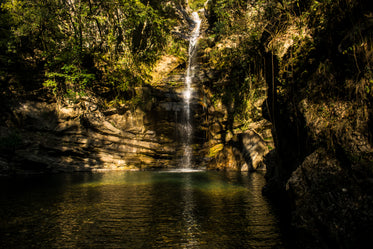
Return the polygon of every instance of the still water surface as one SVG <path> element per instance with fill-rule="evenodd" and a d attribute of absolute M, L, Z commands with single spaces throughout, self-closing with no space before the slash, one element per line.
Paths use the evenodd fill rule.
<path fill-rule="evenodd" d="M 285 248 L 277 219 L 268 203 L 261 195 L 261 189 L 264 183 L 263 174 L 259 173 L 185 172 L 172 172 L 157 171 L 153 172 L 123 172 L 91 173 L 27 176 L 0 179 L 0 248 L 7 248 L 213 248 Z"/>

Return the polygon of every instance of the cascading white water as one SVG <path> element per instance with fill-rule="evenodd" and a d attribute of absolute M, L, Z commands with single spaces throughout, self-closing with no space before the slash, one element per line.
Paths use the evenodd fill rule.
<path fill-rule="evenodd" d="M 192 85 L 195 74 L 195 68 L 194 61 L 196 53 L 196 49 L 197 43 L 200 33 L 201 20 L 197 12 L 192 12 L 192 19 L 194 22 L 194 28 L 190 36 L 189 41 L 188 57 L 188 61 L 185 79 L 185 89 L 183 93 L 184 107 L 183 114 L 184 112 L 183 127 L 183 151 L 182 168 L 191 168 L 192 152 L 191 144 L 192 140 L 193 130 L 191 119 L 190 103 L 193 95 L 193 90 Z"/>

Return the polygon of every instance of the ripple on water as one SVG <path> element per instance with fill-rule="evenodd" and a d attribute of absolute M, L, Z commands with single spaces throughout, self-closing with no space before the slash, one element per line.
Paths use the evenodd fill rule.
<path fill-rule="evenodd" d="M 209 172 L 182 169 L 177 171 L 145 172 L 113 172 L 47 176 L 26 182 L 21 179 L 1 183 L 0 194 L 0 213 L 7 214 L 1 216 L 1 229 L 0 238 L 3 248 L 180 248 L 284 248 L 278 223 L 268 203 L 261 197 L 260 188 L 265 182 L 261 174 L 244 174 Z M 23 191 L 12 191 L 16 186 Z"/>

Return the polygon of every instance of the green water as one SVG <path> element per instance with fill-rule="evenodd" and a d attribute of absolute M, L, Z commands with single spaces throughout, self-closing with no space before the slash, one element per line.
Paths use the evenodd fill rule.
<path fill-rule="evenodd" d="M 116 172 L 26 176 L 0 178 L 0 248 L 220 248 L 285 248 L 277 219 L 268 203 L 261 195 L 261 189 L 264 183 L 263 175 L 259 173 L 179 172 Z"/>

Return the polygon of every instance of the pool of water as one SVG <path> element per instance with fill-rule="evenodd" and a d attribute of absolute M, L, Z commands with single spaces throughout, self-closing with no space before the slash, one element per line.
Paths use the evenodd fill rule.
<path fill-rule="evenodd" d="M 278 222 L 271 207 L 260 193 L 264 183 L 263 173 L 229 173 L 198 171 L 155 171 L 153 172 L 117 172 L 65 174 L 4 177 L 0 179 L 0 248 L 7 248 L 214 248 L 285 248 Z"/>

